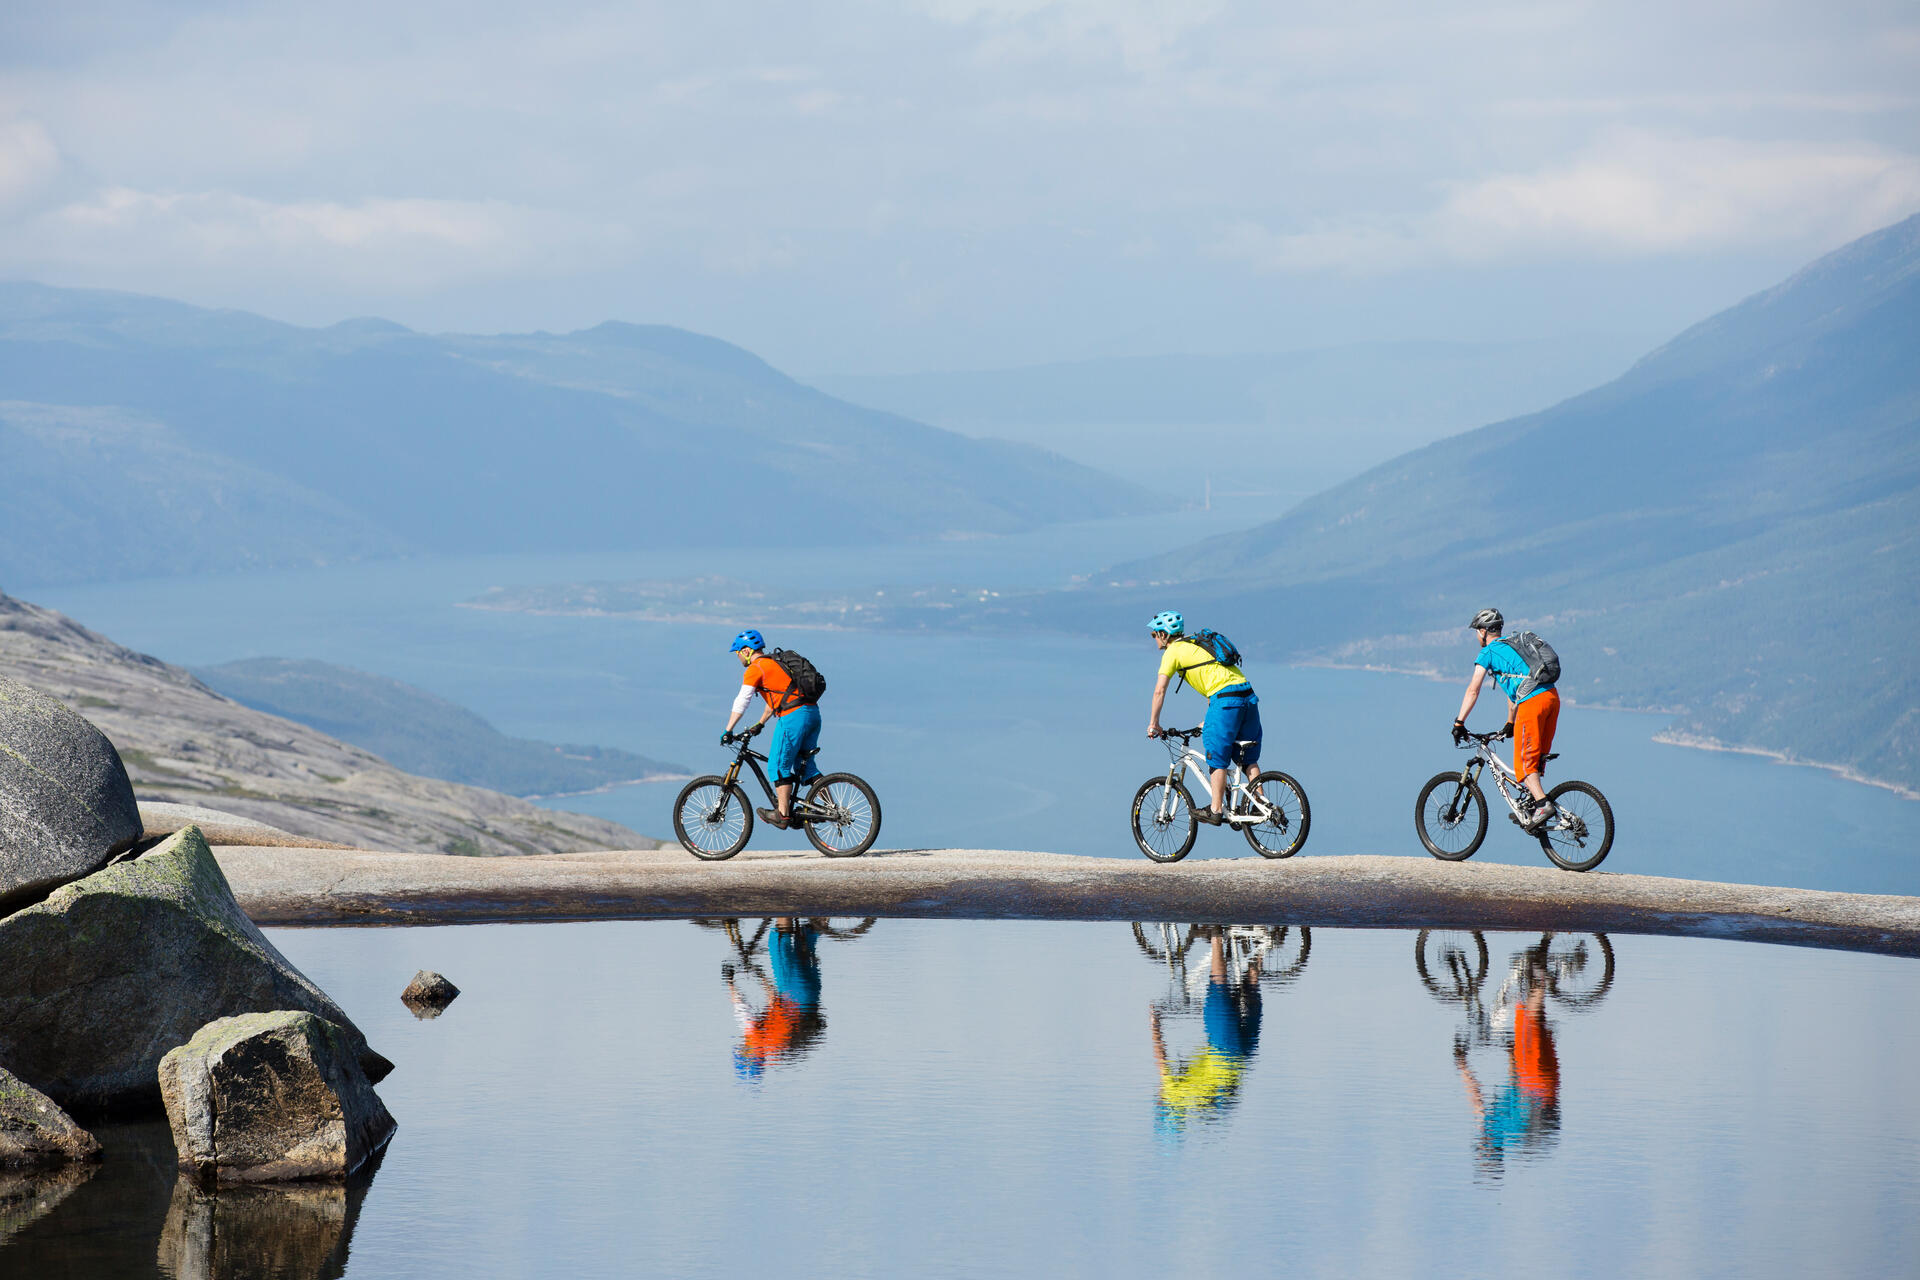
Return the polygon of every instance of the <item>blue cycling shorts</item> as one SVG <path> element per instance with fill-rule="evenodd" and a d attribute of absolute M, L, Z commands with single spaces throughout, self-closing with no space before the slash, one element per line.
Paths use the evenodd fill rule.
<path fill-rule="evenodd" d="M 769 769 L 775 785 L 793 781 L 809 782 L 821 775 L 811 755 L 803 757 L 802 753 L 817 748 L 821 729 L 821 717 L 817 705 L 807 705 L 775 718 L 772 724 L 772 738 L 769 749 Z"/>
<path fill-rule="evenodd" d="M 1231 762 L 1246 768 L 1257 765 L 1260 756 L 1262 733 L 1257 697 L 1249 685 L 1243 684 L 1219 691 L 1210 699 L 1203 725 L 1202 744 L 1209 769 L 1226 769 Z M 1248 746 L 1237 745 L 1242 741 L 1250 742 Z"/>

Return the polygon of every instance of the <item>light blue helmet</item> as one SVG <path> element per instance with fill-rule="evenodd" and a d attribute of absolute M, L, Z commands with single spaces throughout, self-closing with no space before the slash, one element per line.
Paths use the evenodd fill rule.
<path fill-rule="evenodd" d="M 1154 616 L 1150 624 L 1150 632 L 1162 632 L 1174 637 L 1182 636 L 1184 629 L 1184 619 L 1182 614 L 1176 611 L 1164 611 Z"/>
<path fill-rule="evenodd" d="M 764 637 L 756 629 L 746 629 L 737 634 L 730 643 L 728 651 L 735 654 L 742 649 L 750 649 L 757 652 L 765 649 Z"/>

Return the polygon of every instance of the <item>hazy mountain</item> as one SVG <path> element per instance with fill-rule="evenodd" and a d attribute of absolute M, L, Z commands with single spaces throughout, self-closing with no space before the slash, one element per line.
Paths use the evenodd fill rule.
<path fill-rule="evenodd" d="M 257 657 L 194 670 L 194 674 L 215 691 L 246 706 L 298 722 L 369 751 L 405 771 L 526 797 L 580 792 L 643 778 L 686 774 L 688 769 L 617 749 L 543 742 L 507 736 L 472 711 L 403 682 L 320 661 Z"/>
<path fill-rule="evenodd" d="M 15 583 L 149 574 L 156 563 L 176 569 L 310 563 L 415 550 L 450 552 L 603 549 L 724 542 L 784 546 L 999 532 L 1143 508 L 1147 497 L 1121 481 L 1030 446 L 974 439 L 840 401 L 793 381 L 738 347 L 668 328 L 610 324 L 572 335 L 428 336 L 375 320 L 311 329 L 131 295 L 0 284 L 0 401 L 11 401 L 0 437 L 9 462 L 0 517 L 0 581 Z M 14 456 L 27 458 L 38 490 L 30 503 L 15 499 Z M 179 487 L 202 475 L 217 497 L 198 504 Z M 88 536 L 71 545 L 48 529 L 78 525 Z"/>
<path fill-rule="evenodd" d="M 300 724 L 241 705 L 213 691 L 187 671 L 126 648 L 56 612 L 0 593 L 0 672 L 44 689 L 96 724 L 115 743 L 140 799 L 203 806 L 257 820 L 300 836 L 381 850 L 474 855 L 500 855 L 653 848 L 658 842 L 604 819 L 542 808 L 500 792 L 406 773 L 367 751 Z"/>
<path fill-rule="evenodd" d="M 1646 348 L 1646 340 L 1612 335 L 1509 343 L 1383 342 L 1265 354 L 1112 358 L 1004 369 L 884 376 L 819 376 L 808 381 L 843 398 L 972 434 L 1005 437 L 1057 450 L 1163 492 L 1196 498 L 1209 478 L 1216 494 L 1257 491 L 1277 510 L 1403 452 L 1469 428 L 1547 406 L 1621 372 Z"/>
<path fill-rule="evenodd" d="M 1556 642 L 1567 665 L 1562 688 L 1581 701 L 1678 709 L 1680 734 L 1826 763 L 1920 789 L 1920 664 L 1913 639 L 1920 615 L 1920 215 L 1846 246 L 1779 285 L 1685 332 L 1611 383 L 1545 411 L 1489 426 L 1404 455 L 1259 527 L 1101 575 L 1112 587 L 1050 602 L 1048 612 L 1089 611 L 1108 625 L 1135 624 L 1152 608 L 1179 607 L 1267 653 L 1461 673 L 1472 653 L 1461 627 L 1477 606 L 1495 604 Z"/>

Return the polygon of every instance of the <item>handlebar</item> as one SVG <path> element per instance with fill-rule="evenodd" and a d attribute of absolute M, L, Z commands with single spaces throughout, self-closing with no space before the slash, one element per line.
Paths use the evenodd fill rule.
<path fill-rule="evenodd" d="M 1163 728 L 1160 732 L 1160 737 L 1177 739 L 1183 742 L 1187 742 L 1201 736 L 1204 731 L 1200 726 L 1185 730 Z"/>
<path fill-rule="evenodd" d="M 1477 733 L 1469 732 L 1465 735 L 1468 741 L 1456 744 L 1460 749 L 1466 749 L 1468 742 L 1485 745 L 1504 739 L 1504 733 L 1499 731 L 1489 733 Z"/>

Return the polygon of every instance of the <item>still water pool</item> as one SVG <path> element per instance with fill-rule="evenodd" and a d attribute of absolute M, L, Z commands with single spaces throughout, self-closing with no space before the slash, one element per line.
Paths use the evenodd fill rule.
<path fill-rule="evenodd" d="M 273 941 L 344 1005 L 398 1069 L 380 1088 L 401 1127 L 373 1178 L 349 1190 L 200 1197 L 175 1181 L 163 1126 L 109 1130 L 112 1157 L 87 1183 L 0 1205 L 0 1274 L 10 1276 L 729 1276 L 1358 1274 L 1381 1275 L 1908 1275 L 1920 1250 L 1920 1100 L 1910 1083 L 1920 1032 L 1920 966 L 1899 959 L 1693 939 L 1542 935 L 955 921 L 741 921 L 276 931 Z M 441 969 L 465 992 L 438 1020 L 415 1020 L 397 996 L 419 967 Z"/>

